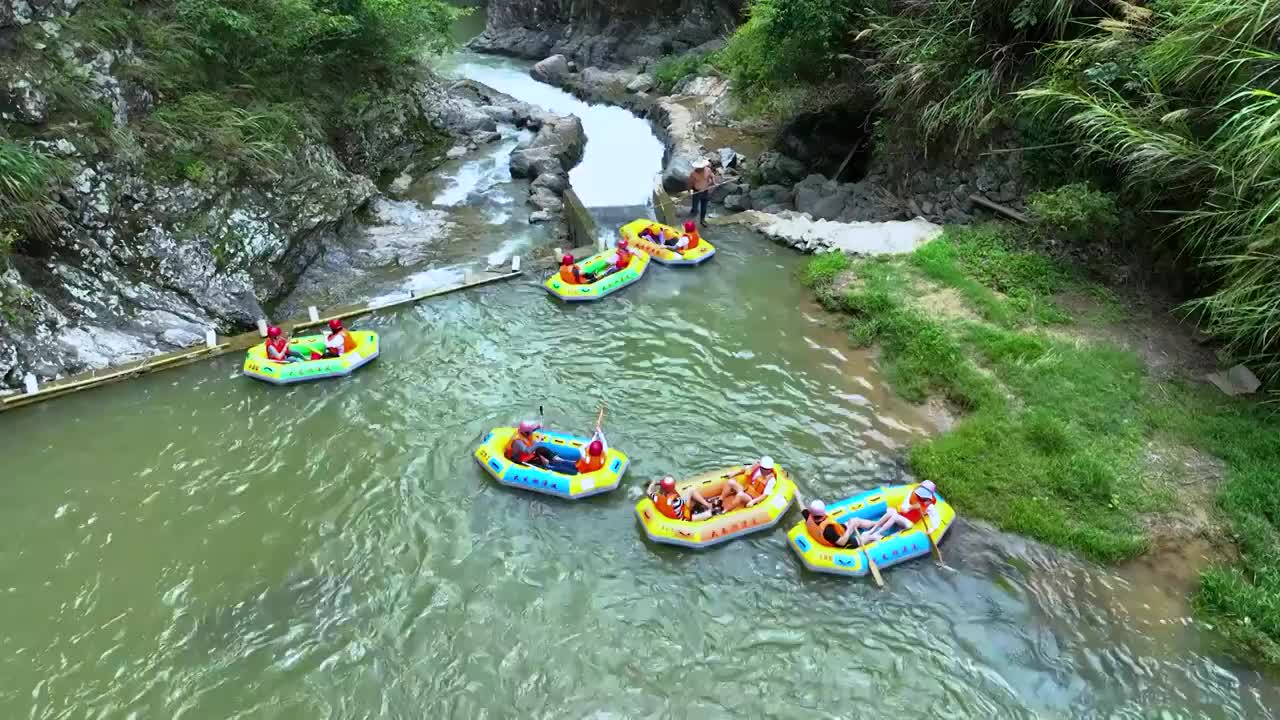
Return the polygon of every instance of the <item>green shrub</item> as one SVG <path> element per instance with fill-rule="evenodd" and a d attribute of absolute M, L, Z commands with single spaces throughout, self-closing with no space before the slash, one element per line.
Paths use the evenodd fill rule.
<path fill-rule="evenodd" d="M 723 61 L 740 93 L 748 98 L 772 91 L 786 90 L 800 84 L 831 80 L 841 61 L 835 56 L 851 41 L 858 17 L 853 4 L 842 0 L 752 0 L 748 21 L 737 29 L 723 52 Z"/>
<path fill-rule="evenodd" d="M 0 233 L 6 233 L 12 238 L 27 234 L 39 234 L 51 231 L 63 213 L 56 200 L 55 185 L 65 171 L 61 162 L 22 144 L 0 138 Z"/>
<path fill-rule="evenodd" d="M 1112 241 L 1120 229 L 1120 219 L 1115 200 L 1111 195 L 1099 191 L 1084 183 L 1072 183 L 1051 191 L 1032 193 L 1026 201 L 1039 234 L 1076 244 L 1096 242 L 1104 243 Z"/>
<path fill-rule="evenodd" d="M 809 261 L 803 270 L 801 278 L 804 285 L 808 287 L 817 289 L 826 287 L 833 283 L 837 276 L 846 270 L 850 264 L 850 258 L 842 252 L 832 252 L 818 255 Z"/>
<path fill-rule="evenodd" d="M 696 74 L 709 57 L 699 53 L 690 53 L 683 55 L 670 55 L 661 59 L 656 66 L 654 72 L 654 78 L 657 87 L 662 94 L 670 94 L 677 83 L 685 78 Z"/>

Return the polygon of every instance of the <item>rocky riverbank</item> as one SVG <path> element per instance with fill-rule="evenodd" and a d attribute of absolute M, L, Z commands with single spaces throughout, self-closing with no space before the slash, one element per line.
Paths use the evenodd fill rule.
<path fill-rule="evenodd" d="M 536 170 L 531 198 L 543 221 L 555 221 L 568 170 L 580 160 L 584 139 L 578 120 L 550 115 L 472 82 L 448 83 L 425 69 L 381 93 L 330 137 L 306 134 L 286 162 L 228 176 L 190 172 L 187 178 L 157 172 L 141 148 L 126 141 L 156 107 L 156 96 L 135 78 L 137 47 L 91 48 L 63 31 L 57 22 L 80 5 L 72 0 L 30 3 L 0 0 L 0 32 L 10 43 L 0 49 L 0 117 L 7 134 L 21 132 L 18 148 L 30 148 L 59 169 L 55 208 L 47 230 L 24 237 L 0 258 L 0 387 L 18 387 L 28 372 L 43 380 L 124 362 L 202 342 L 207 329 L 234 331 L 250 327 L 293 288 L 318 257 L 346 233 L 356 213 L 379 194 L 375 179 L 414 160 L 418 173 L 441 161 L 449 142 L 463 147 L 493 141 L 499 122 L 530 128 L 533 137 L 512 156 L 513 174 Z M 56 80 L 72 76 L 85 94 L 77 102 L 108 109 L 96 129 L 55 113 Z M 59 57 L 58 77 L 43 65 L 24 65 L 19 55 L 5 52 L 16 43 Z"/>
<path fill-rule="evenodd" d="M 755 153 L 733 146 L 733 137 L 742 132 L 729 80 L 714 74 L 689 76 L 676 84 L 671 95 L 659 95 L 647 59 L 626 68 L 581 67 L 567 55 L 553 55 L 538 62 L 531 73 L 535 78 L 563 88 L 588 101 L 617 104 L 648 118 L 668 146 L 663 175 L 665 188 L 673 194 L 683 191 L 694 160 L 702 157 L 722 166 L 722 183 L 712 191 L 712 201 L 728 212 L 755 210 L 773 214 L 794 210 L 815 220 L 847 223 L 922 220 L 937 224 L 966 224 L 987 216 L 973 206 L 969 196 L 977 194 L 1021 212 L 1031 185 L 1021 175 L 1022 158 L 1019 152 L 1000 152 L 971 157 L 930 159 L 903 152 L 877 154 L 869 153 L 858 163 L 845 163 L 840 180 L 814 171 L 824 149 L 805 146 L 829 141 L 823 133 L 808 134 L 815 122 L 812 118 L 767 130 L 773 138 L 770 149 Z M 855 164 L 860 177 L 851 180 L 848 168 Z M 713 41 L 698 52 L 713 50 L 719 41 Z M 858 157 L 859 147 L 853 147 L 846 158 Z M 788 153 L 807 156 L 807 162 Z"/>

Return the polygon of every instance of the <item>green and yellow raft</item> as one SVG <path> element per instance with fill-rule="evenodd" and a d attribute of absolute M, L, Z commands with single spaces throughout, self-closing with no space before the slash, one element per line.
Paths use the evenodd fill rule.
<path fill-rule="evenodd" d="M 379 340 L 376 333 L 368 331 L 348 331 L 356 344 L 354 349 L 338 357 L 284 363 L 267 360 L 265 343 L 256 345 L 247 351 L 242 370 L 244 375 L 273 384 L 284 385 L 349 375 L 377 357 L 379 353 Z M 310 357 L 313 352 L 323 354 L 325 350 L 325 335 L 295 337 L 290 340 L 290 349 L 295 350 L 305 357 Z"/>
<path fill-rule="evenodd" d="M 566 283 L 561 279 L 558 269 L 543 283 L 547 292 L 565 302 L 583 302 L 599 300 L 637 281 L 642 277 L 650 262 L 650 256 L 642 250 L 631 248 L 632 259 L 626 268 L 602 277 L 590 284 L 578 284 Z M 584 274 L 603 272 L 608 264 L 607 260 L 616 250 L 610 249 L 587 258 L 579 263 Z"/>
<path fill-rule="evenodd" d="M 678 237 L 685 233 L 679 229 L 646 219 L 638 219 L 620 227 L 619 232 L 622 237 L 628 239 L 632 247 L 646 252 L 651 255 L 654 262 L 670 266 L 696 266 L 708 260 L 715 255 L 716 248 L 704 238 L 699 238 L 698 244 L 692 249 L 680 251 L 665 246 L 641 236 L 640 232 L 646 228 L 661 230 L 665 237 Z"/>

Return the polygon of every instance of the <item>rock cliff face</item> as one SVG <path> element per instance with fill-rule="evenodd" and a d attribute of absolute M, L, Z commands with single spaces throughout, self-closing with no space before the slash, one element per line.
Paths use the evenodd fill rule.
<path fill-rule="evenodd" d="M 539 60 L 554 54 L 562 54 L 584 65 L 614 67 L 683 52 L 730 32 L 742 19 L 746 0 L 489 0 L 486 31 L 471 43 L 476 50 Z"/>
<path fill-rule="evenodd" d="M 494 129 L 496 120 L 473 100 L 430 75 L 404 79 L 397 90 L 381 94 L 364 119 L 356 118 L 334 138 L 311 137 L 291 149 L 293 157 L 280 170 L 253 169 L 233 177 L 212 176 L 186 180 L 157 174 L 140 147 L 114 139 L 152 110 L 153 100 L 127 73 L 134 48 L 89 48 L 59 34 L 54 19 L 77 9 L 78 0 L 0 0 L 0 125 L 0 140 L 7 134 L 61 165 L 56 217 L 47 231 L 27 234 L 0 258 L 0 387 L 18 387 L 27 371 L 43 379 L 131 360 L 201 342 L 207 329 L 230 331 L 249 327 L 290 289 L 328 241 L 343 233 L 354 213 L 378 193 L 371 178 L 415 152 L 424 137 L 437 133 L 466 137 Z M 76 73 L 87 102 L 105 109 L 96 127 L 50 115 L 54 89 L 39 63 L 26 66 L 6 54 L 15 39 L 33 40 L 62 60 L 61 71 Z"/>

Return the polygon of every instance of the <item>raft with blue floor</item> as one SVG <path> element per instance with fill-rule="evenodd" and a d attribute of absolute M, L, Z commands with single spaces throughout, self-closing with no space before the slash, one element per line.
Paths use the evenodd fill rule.
<path fill-rule="evenodd" d="M 285 385 L 350 375 L 379 356 L 379 339 L 376 333 L 368 331 L 348 331 L 355 343 L 355 348 L 338 357 L 323 357 L 318 359 L 290 362 L 275 362 L 267 359 L 265 343 L 258 344 L 248 349 L 241 372 L 246 376 L 277 385 Z M 288 346 L 308 358 L 313 352 L 323 354 L 326 350 L 324 334 L 292 338 Z"/>
<path fill-rule="evenodd" d="M 682 230 L 646 219 L 638 219 L 620 227 L 620 236 L 627 239 L 631 246 L 644 251 L 650 255 L 655 263 L 671 266 L 697 266 L 710 259 L 716 254 L 716 248 L 704 238 L 700 238 L 696 248 L 682 252 L 664 246 L 640 236 L 640 232 L 647 227 L 663 230 L 665 237 L 678 237 L 683 234 Z"/>
<path fill-rule="evenodd" d="M 821 544 L 811 536 L 803 520 L 788 532 L 788 543 L 807 568 L 813 571 L 847 576 L 860 577 L 869 573 L 868 555 L 882 569 L 931 554 L 927 533 L 939 544 L 954 522 L 956 515 L 954 508 L 938 493 L 936 502 L 917 524 L 908 530 L 900 528 L 878 541 L 862 547 L 836 548 Z M 878 521 L 889 507 L 898 507 L 919 485 L 907 485 L 875 488 L 827 506 L 827 513 L 838 523 L 852 517 Z"/>
<path fill-rule="evenodd" d="M 582 284 L 567 283 L 561 279 L 558 271 L 554 272 L 544 283 L 544 287 L 552 296 L 569 303 L 595 301 L 611 295 L 637 281 L 642 277 L 650 262 L 650 256 L 643 250 L 632 248 L 632 259 L 624 269 L 604 276 L 592 283 Z M 593 273 L 602 272 L 608 267 L 608 258 L 614 254 L 613 248 L 591 256 L 577 263 L 584 273 Z"/>
<path fill-rule="evenodd" d="M 507 486 L 569 499 L 578 499 L 615 490 L 628 466 L 628 456 L 612 447 L 607 448 L 605 465 L 599 470 L 591 473 L 568 475 L 535 466 L 516 463 L 505 456 L 505 448 L 517 429 L 512 427 L 500 427 L 488 432 L 474 453 L 475 460 L 499 483 Z M 552 431 L 538 430 L 533 436 L 536 443 L 548 447 L 564 458 L 577 461 L 590 439 Z"/>

